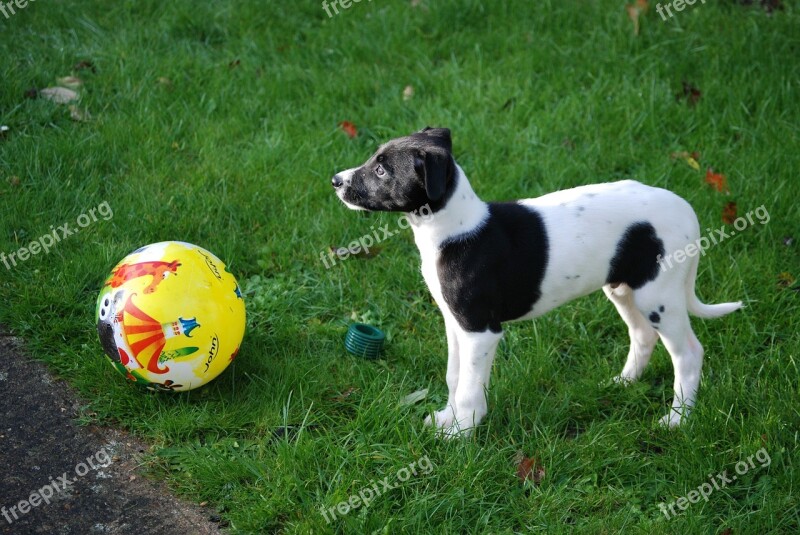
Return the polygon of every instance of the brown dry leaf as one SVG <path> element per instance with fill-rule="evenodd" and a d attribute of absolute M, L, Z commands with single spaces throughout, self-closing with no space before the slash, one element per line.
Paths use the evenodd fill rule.
<path fill-rule="evenodd" d="M 82 110 L 76 105 L 73 104 L 69 106 L 70 116 L 72 120 L 79 122 L 86 122 L 91 120 L 91 114 L 86 110 Z"/>
<path fill-rule="evenodd" d="M 796 279 L 788 272 L 783 272 L 778 275 L 778 287 L 790 287 L 795 283 Z"/>
<path fill-rule="evenodd" d="M 712 168 L 708 168 L 705 178 L 705 182 L 712 186 L 715 190 L 719 192 L 730 193 L 728 188 L 726 179 L 725 175 L 719 173 L 715 173 Z"/>
<path fill-rule="evenodd" d="M 702 95 L 701 90 L 690 83 L 684 80 L 682 83 L 682 91 L 676 95 L 676 100 L 680 100 L 682 98 L 686 98 L 689 106 L 694 106 L 698 102 Z"/>
<path fill-rule="evenodd" d="M 413 86 L 409 85 L 407 85 L 404 89 L 402 94 L 404 102 L 405 101 L 407 101 L 413 98 L 415 92 Z"/>
<path fill-rule="evenodd" d="M 726 224 L 731 225 L 736 220 L 737 216 L 737 207 L 736 202 L 730 201 L 723 207 L 722 214 L 722 221 Z"/>
<path fill-rule="evenodd" d="M 355 124 L 349 121 L 343 121 L 339 123 L 340 127 L 351 139 L 357 137 L 357 128 Z"/>
<path fill-rule="evenodd" d="M 670 153 L 670 157 L 673 159 L 683 159 L 691 167 L 696 170 L 700 171 L 700 165 L 698 161 L 700 157 L 699 153 L 695 151 L 691 153 L 684 151 Z"/>
<path fill-rule="evenodd" d="M 71 102 L 77 101 L 79 97 L 78 93 L 70 89 L 59 87 L 49 87 L 51 88 L 46 88 L 39 91 L 39 95 L 58 104 L 67 104 Z"/>
<path fill-rule="evenodd" d="M 238 67 L 241 63 L 240 59 L 237 58 L 229 63 L 229 68 L 234 68 Z"/>
<path fill-rule="evenodd" d="M 515 460 L 517 461 L 516 476 L 523 484 L 527 481 L 531 481 L 533 484 L 538 486 L 545 477 L 545 468 L 534 458 L 527 458 L 522 451 L 518 451 Z"/>
<path fill-rule="evenodd" d="M 96 68 L 92 62 L 87 60 L 82 60 L 74 65 L 73 68 L 74 71 L 78 71 L 86 69 L 91 70 L 92 74 L 96 72 Z"/>
<path fill-rule="evenodd" d="M 360 390 L 354 387 L 350 387 L 336 396 L 332 397 L 331 400 L 339 403 L 343 402 L 353 394 Z"/>
<path fill-rule="evenodd" d="M 173 83 L 170 78 L 164 77 L 160 77 L 156 80 L 159 84 L 168 88 L 171 89 L 173 85 Z"/>
<path fill-rule="evenodd" d="M 642 14 L 646 13 L 648 8 L 648 4 L 647 0 L 636 0 L 634 4 L 629 4 L 625 5 L 627 13 L 629 17 L 633 23 L 634 27 L 634 35 L 638 36 L 640 29 L 639 19 Z"/>
<path fill-rule="evenodd" d="M 61 86 L 71 89 L 76 90 L 80 88 L 83 84 L 83 82 L 80 78 L 73 76 L 68 76 L 62 77 L 56 79 L 57 83 Z"/>
<path fill-rule="evenodd" d="M 18 187 L 20 184 L 20 180 L 18 176 L 14 175 L 13 175 L 9 177 L 8 176 L 7 182 L 13 187 Z"/>

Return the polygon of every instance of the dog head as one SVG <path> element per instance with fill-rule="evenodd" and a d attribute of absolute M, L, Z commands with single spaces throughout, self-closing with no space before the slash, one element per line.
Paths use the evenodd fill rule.
<path fill-rule="evenodd" d="M 359 210 L 404 212 L 409 213 L 428 205 L 434 212 L 444 204 L 454 188 L 455 163 L 451 153 L 452 146 L 450 132 L 447 128 L 427 128 L 405 137 L 394 139 L 381 146 L 363 165 L 336 174 L 332 179 L 332 184 L 339 198 L 351 209 Z"/>

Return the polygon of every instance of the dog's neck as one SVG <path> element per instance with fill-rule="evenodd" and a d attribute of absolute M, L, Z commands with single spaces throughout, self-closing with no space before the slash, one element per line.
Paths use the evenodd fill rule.
<path fill-rule="evenodd" d="M 446 204 L 427 218 L 410 218 L 412 228 L 417 245 L 421 249 L 433 246 L 437 250 L 444 241 L 466 237 L 481 227 L 489 215 L 489 206 L 476 195 L 463 171 L 458 164 L 455 164 L 454 189 L 447 200 Z"/>

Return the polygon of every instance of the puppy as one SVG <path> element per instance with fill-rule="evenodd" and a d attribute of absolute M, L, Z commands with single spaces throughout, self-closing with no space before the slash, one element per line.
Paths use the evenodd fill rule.
<path fill-rule="evenodd" d="M 384 143 L 363 165 L 336 174 L 331 181 L 337 195 L 350 209 L 413 213 L 428 204 L 433 217 L 409 218 L 421 257 L 423 278 L 443 314 L 448 344 L 447 384 L 449 392 L 447 405 L 425 421 L 447 435 L 470 432 L 488 412 L 485 391 L 504 322 L 535 318 L 566 302 L 602 288 L 628 327 L 631 347 L 618 381 L 627 382 L 639 379 L 659 338 L 664 342 L 674 366 L 674 395 L 671 408 L 660 422 L 671 427 L 680 424 L 695 403 L 704 351 L 691 328 L 689 313 L 702 318 L 716 318 L 741 308 L 742 302 L 705 305 L 694 295 L 699 256 L 689 254 L 688 246 L 700 237 L 699 221 L 690 205 L 674 193 L 630 180 L 578 187 L 524 200 L 504 203 L 486 203 L 476 196 L 466 176 L 453 157 L 450 130 L 443 128 L 426 128 L 422 131 Z M 684 249 L 686 261 L 666 264 L 662 259 Z"/>

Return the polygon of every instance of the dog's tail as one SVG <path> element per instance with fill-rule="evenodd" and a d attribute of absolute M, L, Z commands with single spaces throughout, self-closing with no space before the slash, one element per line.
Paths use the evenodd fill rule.
<path fill-rule="evenodd" d="M 707 305 L 701 302 L 696 295 L 695 290 L 695 282 L 697 274 L 699 262 L 699 254 L 692 259 L 692 264 L 686 282 L 686 287 L 687 309 L 693 315 L 701 318 L 710 319 L 720 317 L 735 311 L 743 307 L 743 303 L 741 301 Z"/>

